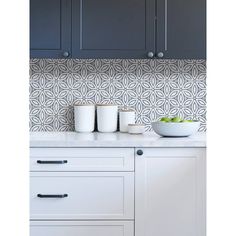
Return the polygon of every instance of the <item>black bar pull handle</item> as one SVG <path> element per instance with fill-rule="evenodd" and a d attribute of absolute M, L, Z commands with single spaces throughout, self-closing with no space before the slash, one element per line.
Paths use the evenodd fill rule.
<path fill-rule="evenodd" d="M 42 198 L 63 198 L 68 197 L 68 194 L 38 194 L 37 197 Z"/>
<path fill-rule="evenodd" d="M 65 164 L 69 161 L 66 160 L 62 160 L 52 161 L 47 161 L 37 160 L 37 163 L 40 164 Z"/>

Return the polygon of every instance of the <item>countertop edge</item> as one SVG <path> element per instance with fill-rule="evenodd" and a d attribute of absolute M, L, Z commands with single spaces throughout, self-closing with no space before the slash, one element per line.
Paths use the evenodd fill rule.
<path fill-rule="evenodd" d="M 30 132 L 30 148 L 87 148 L 91 147 L 96 148 L 182 148 L 186 147 L 193 148 L 206 148 L 206 133 L 200 133 L 200 132 L 195 135 L 189 137 L 175 138 L 164 138 L 157 135 L 153 132 L 147 132 L 143 135 L 137 136 L 116 132 L 118 133 L 106 134 L 96 133 L 84 134 L 72 132 Z"/>

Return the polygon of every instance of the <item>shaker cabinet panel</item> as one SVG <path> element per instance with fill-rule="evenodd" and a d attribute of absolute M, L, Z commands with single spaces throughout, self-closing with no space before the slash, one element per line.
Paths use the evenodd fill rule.
<path fill-rule="evenodd" d="M 154 51 L 154 27 L 155 5 L 155 0 L 101 0 L 97 1 L 93 0 L 72 0 L 73 7 L 72 10 L 72 43 L 73 57 L 80 58 L 147 58 L 148 51 Z"/>
<path fill-rule="evenodd" d="M 63 56 L 70 55 L 71 51 L 71 0 L 30 0 L 30 56 L 33 58 L 41 58 L 45 57 L 52 58 L 62 58 Z"/>
<path fill-rule="evenodd" d="M 134 221 L 58 221 L 60 222 L 55 221 L 51 221 L 47 222 L 43 221 L 31 221 L 30 234 L 32 236 L 96 236 L 134 236 Z"/>
<path fill-rule="evenodd" d="M 201 148 L 143 148 L 143 156 L 136 156 L 135 198 L 135 227 L 136 236 L 154 236 L 158 235 L 165 236 L 205 236 L 205 153 L 205 149 Z"/>
<path fill-rule="evenodd" d="M 32 172 L 37 171 L 49 172 L 63 171 L 61 172 L 72 171 L 83 171 L 81 172 L 90 171 L 134 171 L 134 148 L 30 148 L 30 169 Z"/>
<path fill-rule="evenodd" d="M 38 220 L 87 220 L 103 220 L 107 219 L 126 220 L 134 220 L 134 173 L 130 172 L 42 172 L 31 172 L 30 187 L 31 219 Z"/>
<path fill-rule="evenodd" d="M 206 59 L 206 0 L 157 0 L 157 33 L 157 57 L 159 52 L 163 52 L 163 59 Z"/>

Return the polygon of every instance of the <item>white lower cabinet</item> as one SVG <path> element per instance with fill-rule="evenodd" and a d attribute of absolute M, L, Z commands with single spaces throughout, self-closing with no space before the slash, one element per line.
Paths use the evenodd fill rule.
<path fill-rule="evenodd" d="M 134 225 L 133 221 L 104 221 L 99 222 L 97 221 L 57 221 L 53 222 L 41 221 L 32 221 L 30 229 L 30 236 L 134 236 Z"/>
<path fill-rule="evenodd" d="M 59 148 L 49 149 L 38 148 L 31 151 L 31 175 L 30 198 L 31 236 L 205 236 L 205 148 L 117 148 L 87 149 L 79 148 L 75 149 L 63 148 L 60 153 Z"/>
<path fill-rule="evenodd" d="M 143 155 L 136 155 L 135 174 L 135 236 L 205 236 L 205 148 L 146 148 L 142 149 Z"/>

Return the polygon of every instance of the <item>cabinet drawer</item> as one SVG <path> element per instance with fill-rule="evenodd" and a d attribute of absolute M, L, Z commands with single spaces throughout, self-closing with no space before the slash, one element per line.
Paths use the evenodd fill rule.
<path fill-rule="evenodd" d="M 113 221 L 85 221 L 81 222 L 77 221 L 62 221 L 58 222 L 54 221 L 46 222 L 32 221 L 30 228 L 30 236 L 87 236 L 134 236 L 134 225 L 133 221 L 121 221 L 117 222 Z"/>
<path fill-rule="evenodd" d="M 31 219 L 76 219 L 122 219 L 134 219 L 134 173 L 130 172 L 105 172 L 101 173 L 97 172 L 55 172 L 43 173 L 35 172 L 31 174 L 30 204 L 31 214 Z"/>
<path fill-rule="evenodd" d="M 30 148 L 30 170 L 33 171 L 134 171 L 134 148 Z"/>

